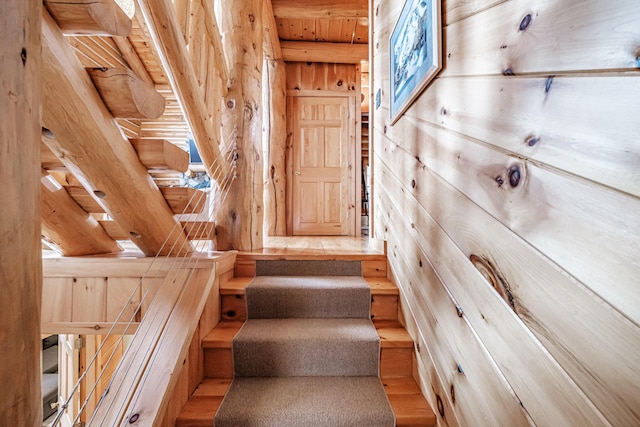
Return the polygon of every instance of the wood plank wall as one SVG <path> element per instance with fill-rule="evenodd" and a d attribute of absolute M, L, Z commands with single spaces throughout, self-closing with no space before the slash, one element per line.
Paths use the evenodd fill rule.
<path fill-rule="evenodd" d="M 395 125 L 389 125 L 389 36 L 403 6 L 404 0 L 375 0 L 372 19 L 374 52 L 372 94 L 381 91 L 381 107 L 373 106 L 375 237 L 387 240 L 390 265 L 402 295 L 407 326 L 418 344 L 418 371 L 424 392 L 439 415 L 439 425 L 604 425 L 627 426 L 640 424 L 640 211 L 640 24 L 640 8 L 635 0 L 592 1 L 514 0 L 443 0 L 443 71 Z"/>

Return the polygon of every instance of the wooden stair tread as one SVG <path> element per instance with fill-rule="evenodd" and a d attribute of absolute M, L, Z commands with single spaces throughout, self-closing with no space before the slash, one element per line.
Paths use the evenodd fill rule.
<path fill-rule="evenodd" d="M 396 424 L 398 427 L 421 426 L 434 426 L 436 422 L 436 417 L 434 412 L 421 394 L 397 394 L 393 395 L 388 395 L 388 397 L 396 417 Z"/>
<path fill-rule="evenodd" d="M 213 424 L 214 417 L 222 401 L 223 397 L 221 396 L 197 396 L 193 395 L 185 404 L 177 418 L 176 417 L 175 427 L 211 427 Z"/>
<path fill-rule="evenodd" d="M 415 381 L 412 377 L 390 378 L 385 378 L 381 379 L 387 395 L 401 395 L 408 394 L 412 395 L 421 394 L 421 392 L 418 386 Z"/>
<path fill-rule="evenodd" d="M 371 288 L 371 292 L 373 296 L 378 295 L 398 295 L 399 291 L 396 285 L 388 279 L 384 278 L 365 278 L 365 279 Z M 246 286 L 253 280 L 253 277 L 233 277 L 220 286 L 220 295 L 244 295 Z"/>
<path fill-rule="evenodd" d="M 208 335 L 202 339 L 202 348 L 231 348 L 231 342 L 233 338 L 242 326 L 244 322 L 240 321 L 221 321 Z"/>
<path fill-rule="evenodd" d="M 387 261 L 386 254 L 376 253 L 363 253 L 359 254 L 347 253 L 339 253 L 330 251 L 309 249 L 308 251 L 302 250 L 298 250 L 289 252 L 286 250 L 276 250 L 264 249 L 264 253 L 248 252 L 238 252 L 237 259 L 243 261 L 268 260 L 341 260 L 364 261 Z"/>
<path fill-rule="evenodd" d="M 413 340 L 406 330 L 397 322 L 389 321 L 375 322 L 374 324 L 380 337 L 380 342 L 381 348 L 413 348 L 414 343 Z"/>
<path fill-rule="evenodd" d="M 396 378 L 383 380 L 386 392 L 395 414 L 397 427 L 422 426 L 435 426 L 436 417 L 429 405 L 421 394 L 419 388 L 411 378 Z M 195 393 L 186 403 L 176 420 L 176 427 L 194 427 L 205 426 L 210 427 L 213 423 L 213 419 L 226 391 L 230 384 L 231 380 L 217 380 L 205 379 L 198 387 Z"/>
<path fill-rule="evenodd" d="M 198 386 L 194 392 L 192 396 L 203 397 L 224 397 L 231 383 L 231 379 L 209 379 L 205 378 Z"/>
<path fill-rule="evenodd" d="M 220 285 L 220 295 L 244 295 L 246 286 L 253 280 L 253 277 L 233 277 L 224 283 Z"/>
<path fill-rule="evenodd" d="M 399 323 L 390 321 L 383 321 L 375 324 L 377 330 L 381 341 L 381 348 L 413 348 L 413 341 L 411 337 L 403 327 Z M 202 348 L 231 348 L 231 342 L 233 338 L 242 326 L 244 322 L 240 321 L 226 321 L 222 320 L 202 341 Z"/>
<path fill-rule="evenodd" d="M 399 295 L 399 291 L 397 287 L 391 280 L 384 278 L 365 278 L 365 279 L 371 288 L 372 295 Z"/>

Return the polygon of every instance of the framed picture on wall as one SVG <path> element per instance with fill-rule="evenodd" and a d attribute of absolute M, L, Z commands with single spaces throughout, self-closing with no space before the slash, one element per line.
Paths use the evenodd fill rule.
<path fill-rule="evenodd" d="M 391 95 L 390 106 L 391 124 L 395 123 L 442 68 L 441 50 L 441 0 L 406 0 L 401 13 L 390 37 L 390 89 Z"/>

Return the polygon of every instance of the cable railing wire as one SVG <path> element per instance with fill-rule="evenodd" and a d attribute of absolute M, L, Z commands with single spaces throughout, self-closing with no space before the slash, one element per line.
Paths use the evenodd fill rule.
<path fill-rule="evenodd" d="M 149 305 L 157 298 L 163 287 L 177 279 L 178 272 L 191 254 L 191 250 L 184 250 L 187 243 L 196 252 L 205 252 L 197 246 L 207 244 L 207 240 L 201 239 L 192 239 L 197 241 L 195 249 L 188 239 L 183 239 L 183 243 L 176 253 L 185 255 L 171 257 L 180 236 L 172 243 L 168 253 L 164 257 L 159 267 L 157 263 L 158 259 L 169 242 L 170 237 L 177 231 L 175 227 L 181 227 L 182 233 L 187 234 L 188 223 L 181 224 L 177 221 L 163 242 L 163 243 L 138 282 L 138 284 L 126 302 L 104 337 L 114 336 L 115 329 L 130 308 L 129 306 L 135 296 L 141 288 L 144 281 L 149 279 L 149 274 L 154 267 L 159 271 L 175 272 L 173 277 L 168 272 L 161 284 L 156 286 L 155 292 Z M 152 290 L 153 286 L 148 286 L 135 310 L 131 314 L 122 333 L 121 333 L 114 348 L 85 398 L 74 419 L 73 424 L 77 423 L 95 393 L 96 389 L 106 370 L 104 369 L 112 363 L 116 350 L 121 344 L 134 322 L 139 311 Z M 61 406 L 52 424 L 54 427 L 58 424 L 76 394 L 79 390 L 89 371 L 95 364 L 98 356 L 106 343 L 106 338 L 100 345 L 84 371 L 70 392 L 66 400 Z M 224 160 L 232 166 L 222 181 L 219 191 L 222 195 L 222 199 L 220 203 L 224 203 L 230 191 L 233 182 L 235 178 L 236 147 L 234 142 L 233 148 L 226 155 Z M 184 215 L 192 202 L 200 203 L 202 199 L 207 197 L 208 192 L 194 192 L 181 214 Z M 196 237 L 201 236 L 202 230 L 206 225 L 206 221 L 200 221 L 195 231 L 191 229 L 191 234 Z M 210 177 L 219 173 L 223 164 L 219 162 L 215 169 L 206 171 Z M 161 315 L 165 318 L 172 307 L 168 307 L 165 312 L 156 312 L 154 319 Z M 105 390 L 105 394 L 112 392 L 110 383 Z M 213 219 L 214 212 L 210 211 L 208 220 Z M 112 378 L 119 374 L 120 366 L 115 371 Z M 197 266 L 199 260 L 196 256 L 193 268 Z M 135 331 L 133 339 L 140 338 Z M 134 358 L 139 355 L 140 349 L 137 349 Z M 89 422 L 93 422 L 95 411 Z M 156 328 L 155 333 L 159 333 L 159 329 Z M 168 269 L 166 263 L 171 263 Z M 180 266 L 174 266 L 179 262 Z"/>

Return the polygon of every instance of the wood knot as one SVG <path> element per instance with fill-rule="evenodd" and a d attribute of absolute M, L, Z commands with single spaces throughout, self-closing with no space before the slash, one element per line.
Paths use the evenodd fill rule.
<path fill-rule="evenodd" d="M 554 76 L 549 76 L 546 81 L 545 86 L 545 92 L 547 95 L 551 89 L 552 83 L 553 85 Z"/>
<path fill-rule="evenodd" d="M 339 87 L 343 85 L 343 84 L 342 80 L 338 80 L 336 84 L 338 85 L 336 86 L 340 86 Z"/>
<path fill-rule="evenodd" d="M 460 305 L 456 304 L 456 310 L 458 317 L 462 317 L 463 315 L 463 311 Z"/>
<path fill-rule="evenodd" d="M 500 186 L 501 188 L 504 183 L 504 180 L 502 176 L 497 176 L 495 179 L 495 180 L 498 184 L 499 188 Z"/>
<path fill-rule="evenodd" d="M 530 147 L 537 145 L 540 140 L 540 137 L 532 135 L 529 135 L 525 140 L 525 144 Z"/>
<path fill-rule="evenodd" d="M 233 109 L 235 106 L 235 101 L 233 100 L 228 100 L 226 104 L 228 108 Z"/>
<path fill-rule="evenodd" d="M 444 405 L 442 400 L 440 396 L 438 395 L 436 395 L 436 404 L 438 412 L 442 418 L 443 417 L 445 416 Z"/>
<path fill-rule="evenodd" d="M 21 59 L 23 66 L 26 65 L 27 56 L 27 52 L 26 48 L 23 47 L 21 51 Z"/>
<path fill-rule="evenodd" d="M 515 76 L 515 72 L 510 68 L 506 68 L 503 72 L 502 74 L 505 76 Z"/>
<path fill-rule="evenodd" d="M 416 186 L 416 182 L 415 179 L 413 179 L 412 178 L 411 185 L 414 190 Z"/>
<path fill-rule="evenodd" d="M 248 17 L 251 24 L 253 24 L 255 21 L 255 16 L 253 14 L 249 14 Z"/>
<path fill-rule="evenodd" d="M 387 132 L 387 126 L 385 125 L 383 129 L 383 133 L 386 134 Z"/>
<path fill-rule="evenodd" d="M 453 383 L 450 388 L 450 392 L 452 403 L 456 404 L 455 403 L 455 389 Z"/>
<path fill-rule="evenodd" d="M 133 424 L 137 422 L 139 418 L 139 414 L 137 413 L 136 413 L 132 415 L 131 416 L 128 421 L 129 424 Z"/>
<path fill-rule="evenodd" d="M 509 168 L 508 174 L 510 186 L 514 188 L 518 186 L 520 182 L 521 178 L 521 170 L 519 165 L 514 165 Z"/>
<path fill-rule="evenodd" d="M 532 15 L 531 14 L 527 14 L 527 15 L 523 17 L 519 25 L 519 29 L 520 31 L 524 31 L 528 28 L 530 24 L 532 19 Z"/>
<path fill-rule="evenodd" d="M 515 299 L 507 282 L 499 273 L 489 260 L 473 254 L 470 257 L 471 262 L 482 275 L 497 292 L 504 301 L 515 311 Z"/>

